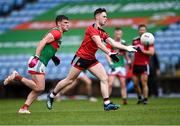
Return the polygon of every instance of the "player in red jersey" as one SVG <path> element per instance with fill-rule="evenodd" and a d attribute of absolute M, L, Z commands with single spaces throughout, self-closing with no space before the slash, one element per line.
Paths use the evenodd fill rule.
<path fill-rule="evenodd" d="M 147 31 L 147 29 L 146 25 L 142 24 L 141 26 L 140 24 L 138 28 L 139 36 L 133 40 L 133 45 L 137 47 L 137 52 L 135 53 L 133 65 L 133 77 L 132 77 L 134 82 L 135 90 L 138 96 L 138 100 L 137 104 L 144 103 L 142 104 L 147 104 L 148 98 L 148 86 L 147 84 L 149 72 L 149 65 L 150 55 L 151 57 L 154 53 L 154 45 L 146 46 L 141 44 L 140 37 L 141 35 Z M 141 81 L 142 87 L 142 92 L 139 85 L 139 81 Z M 141 95 L 142 94 L 143 91 L 143 100 Z"/>
<path fill-rule="evenodd" d="M 58 92 L 62 93 L 61 91 L 67 86 L 71 84 L 78 76 L 82 70 L 88 70 L 93 74 L 99 79 L 100 79 L 100 85 L 102 94 L 104 101 L 104 110 L 115 110 L 119 108 L 119 105 L 114 104 L 110 102 L 108 90 L 108 77 L 104 68 L 101 63 L 99 63 L 95 56 L 96 51 L 100 48 L 101 50 L 107 54 L 113 59 L 118 62 L 117 53 L 112 52 L 108 49 L 106 47 L 102 42 L 103 41 L 109 43 L 114 47 L 115 47 L 129 51 L 137 51 L 132 47 L 134 46 L 125 46 L 121 44 L 117 43 L 111 38 L 109 36 L 102 28 L 106 23 L 107 21 L 107 17 L 106 10 L 103 8 L 97 8 L 99 9 L 95 10 L 94 15 L 95 21 L 93 25 L 89 26 L 86 30 L 84 39 L 81 45 L 77 51 L 72 61 L 72 66 L 67 77 L 59 82 L 54 89 L 52 93 L 48 94 L 47 99 L 47 105 L 48 109 L 52 109 L 54 98 Z"/>
<path fill-rule="evenodd" d="M 56 21 L 56 27 L 52 29 L 51 30 L 50 32 L 46 34 L 44 38 L 40 41 L 37 47 L 35 54 L 29 59 L 28 66 L 28 73 L 31 74 L 32 80 L 26 78 L 21 76 L 20 75 L 19 73 L 15 71 L 5 79 L 4 84 L 5 85 L 10 84 L 13 80 L 17 80 L 20 81 L 27 86 L 33 90 L 29 93 L 29 94 L 23 106 L 19 109 L 18 113 L 25 113 L 30 114 L 29 107 L 42 91 L 44 90 L 45 86 L 45 69 L 49 61 L 51 60 L 56 64 L 54 65 L 58 65 L 61 63 L 60 62 L 59 58 L 55 56 L 56 53 L 61 44 L 61 38 L 64 32 L 68 31 L 69 27 L 69 22 L 68 17 L 67 17 L 64 15 L 58 15 L 56 18 L 55 23 Z"/>

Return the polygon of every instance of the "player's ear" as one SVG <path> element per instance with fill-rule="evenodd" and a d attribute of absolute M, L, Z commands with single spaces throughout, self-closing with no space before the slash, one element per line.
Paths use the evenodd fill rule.
<path fill-rule="evenodd" d="M 61 26 L 61 22 L 59 20 L 57 23 L 58 26 Z"/>
<path fill-rule="evenodd" d="M 99 18 L 99 14 L 96 14 L 94 18 L 95 18 L 95 20 Z"/>

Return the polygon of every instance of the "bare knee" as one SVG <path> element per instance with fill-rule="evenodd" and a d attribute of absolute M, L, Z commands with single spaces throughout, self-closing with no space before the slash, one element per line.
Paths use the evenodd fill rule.
<path fill-rule="evenodd" d="M 42 92 L 46 89 L 45 88 L 44 86 L 37 86 L 34 90 L 34 91 L 38 92 Z"/>
<path fill-rule="evenodd" d="M 112 84 L 109 83 L 109 88 L 112 88 Z"/>
<path fill-rule="evenodd" d="M 145 74 L 141 76 L 141 81 L 145 83 L 147 83 L 148 79 L 148 75 L 145 75 Z"/>
<path fill-rule="evenodd" d="M 123 85 L 121 82 L 121 87 L 122 89 L 126 89 L 126 84 L 124 83 Z"/>
<path fill-rule="evenodd" d="M 86 81 L 86 84 L 91 86 L 92 85 L 91 81 Z"/>
<path fill-rule="evenodd" d="M 68 85 L 72 84 L 75 80 L 76 79 L 70 78 L 71 79 L 67 78 L 64 80 L 67 84 Z"/>
<path fill-rule="evenodd" d="M 108 82 L 109 88 L 112 88 L 113 82 L 114 81 L 110 81 Z"/>
<path fill-rule="evenodd" d="M 100 79 L 101 82 L 104 83 L 108 83 L 108 76 L 106 75 L 101 78 Z"/>

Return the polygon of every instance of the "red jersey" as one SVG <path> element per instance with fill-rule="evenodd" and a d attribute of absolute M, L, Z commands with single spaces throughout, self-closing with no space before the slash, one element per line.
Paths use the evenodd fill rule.
<path fill-rule="evenodd" d="M 96 44 L 92 39 L 93 34 L 94 35 L 96 35 L 100 36 L 101 40 L 104 41 L 110 36 L 102 29 L 98 28 L 99 29 L 94 28 L 94 25 L 87 27 L 85 34 L 84 40 L 83 41 L 76 53 L 76 55 L 80 57 L 88 60 L 92 60 L 96 59 L 95 56 L 96 51 L 98 50 L 98 46 Z"/>
<path fill-rule="evenodd" d="M 143 52 L 135 52 L 134 63 L 134 65 L 145 65 L 149 64 L 150 56 L 142 53 Z M 141 44 L 140 37 L 138 37 L 134 39 L 132 44 L 135 46 L 142 45 L 140 46 L 143 46 L 144 50 L 148 50 L 150 48 L 148 47 L 153 47 L 154 45 L 149 46 L 145 46 L 143 45 Z"/>

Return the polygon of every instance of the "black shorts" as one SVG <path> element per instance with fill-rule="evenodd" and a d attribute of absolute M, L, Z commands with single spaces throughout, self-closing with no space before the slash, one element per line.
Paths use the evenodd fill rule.
<path fill-rule="evenodd" d="M 99 64 L 98 60 L 94 59 L 95 60 L 90 60 L 84 59 L 80 57 L 79 57 L 76 55 L 75 55 L 71 63 L 71 65 L 77 68 L 77 69 L 84 70 L 89 68 L 97 64 L 98 62 Z"/>
<path fill-rule="evenodd" d="M 133 74 L 136 75 L 146 74 L 149 75 L 149 65 L 134 65 L 133 68 Z"/>

